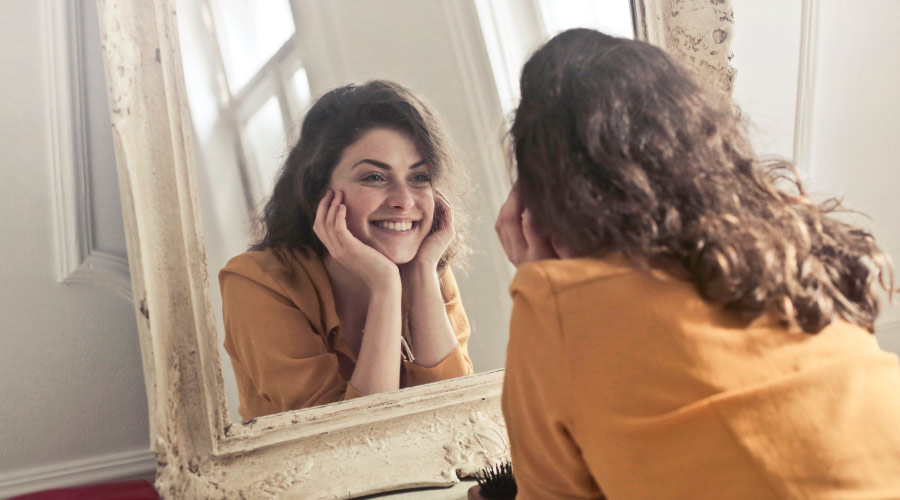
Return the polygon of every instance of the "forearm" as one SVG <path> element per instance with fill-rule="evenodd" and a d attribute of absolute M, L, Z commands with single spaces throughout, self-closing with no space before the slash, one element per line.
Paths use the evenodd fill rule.
<path fill-rule="evenodd" d="M 363 394 L 375 394 L 399 389 L 400 357 L 400 335 L 402 327 L 401 310 L 401 286 L 399 280 L 390 282 L 371 294 L 368 305 L 364 332 L 356 366 L 349 382 Z"/>
<path fill-rule="evenodd" d="M 410 299 L 409 326 L 415 363 L 425 367 L 435 366 L 456 348 L 458 344 L 455 334 L 449 321 L 440 288 L 440 280 L 434 268 L 417 266 L 408 270 L 404 277 Z"/>

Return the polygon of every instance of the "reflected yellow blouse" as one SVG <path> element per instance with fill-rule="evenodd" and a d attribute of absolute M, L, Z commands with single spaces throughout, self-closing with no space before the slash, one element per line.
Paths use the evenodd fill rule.
<path fill-rule="evenodd" d="M 896 355 L 881 351 L 870 332 L 840 321 L 813 335 L 781 328 L 768 316 L 748 324 L 703 301 L 690 283 L 652 276 L 629 265 L 623 258 L 543 261 L 520 266 L 511 287 L 514 303 L 502 401 L 520 500 L 607 498 L 615 500 L 648 499 L 900 499 L 900 366 Z"/>
<path fill-rule="evenodd" d="M 240 400 L 239 412 L 244 420 L 274 413 L 320 405 L 362 396 L 349 382 L 357 359 L 342 333 L 329 278 L 321 258 L 306 249 L 287 250 L 269 249 L 262 251 L 245 253 L 231 259 L 218 275 L 222 293 L 225 330 L 225 347 L 230 356 L 236 379 Z M 472 374 L 472 364 L 466 351 L 470 330 L 452 271 L 448 267 L 439 281 L 449 320 L 458 341 L 458 347 L 436 366 L 427 368 L 406 360 L 401 363 L 400 387 L 409 387 Z"/>

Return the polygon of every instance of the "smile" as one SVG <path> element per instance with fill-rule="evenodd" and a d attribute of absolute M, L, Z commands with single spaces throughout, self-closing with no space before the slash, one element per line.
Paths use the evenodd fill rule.
<path fill-rule="evenodd" d="M 385 221 L 376 221 L 372 223 L 381 228 L 387 229 L 392 231 L 403 232 L 408 231 L 412 229 L 416 223 L 412 221 L 397 222 Z"/>

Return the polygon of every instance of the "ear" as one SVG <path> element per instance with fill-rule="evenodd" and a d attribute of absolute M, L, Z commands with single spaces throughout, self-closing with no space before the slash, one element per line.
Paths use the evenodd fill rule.
<path fill-rule="evenodd" d="M 555 234 L 551 236 L 550 240 L 554 253 L 562 259 L 572 258 L 576 256 L 573 251 Z"/>

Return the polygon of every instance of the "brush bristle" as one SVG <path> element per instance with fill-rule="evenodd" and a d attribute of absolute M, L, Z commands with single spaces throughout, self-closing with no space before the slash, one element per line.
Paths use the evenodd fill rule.
<path fill-rule="evenodd" d="M 493 465 L 483 469 L 475 476 L 478 483 L 481 488 L 481 496 L 487 499 L 494 500 L 514 500 L 517 493 L 517 488 L 510 461 L 499 465 Z"/>

